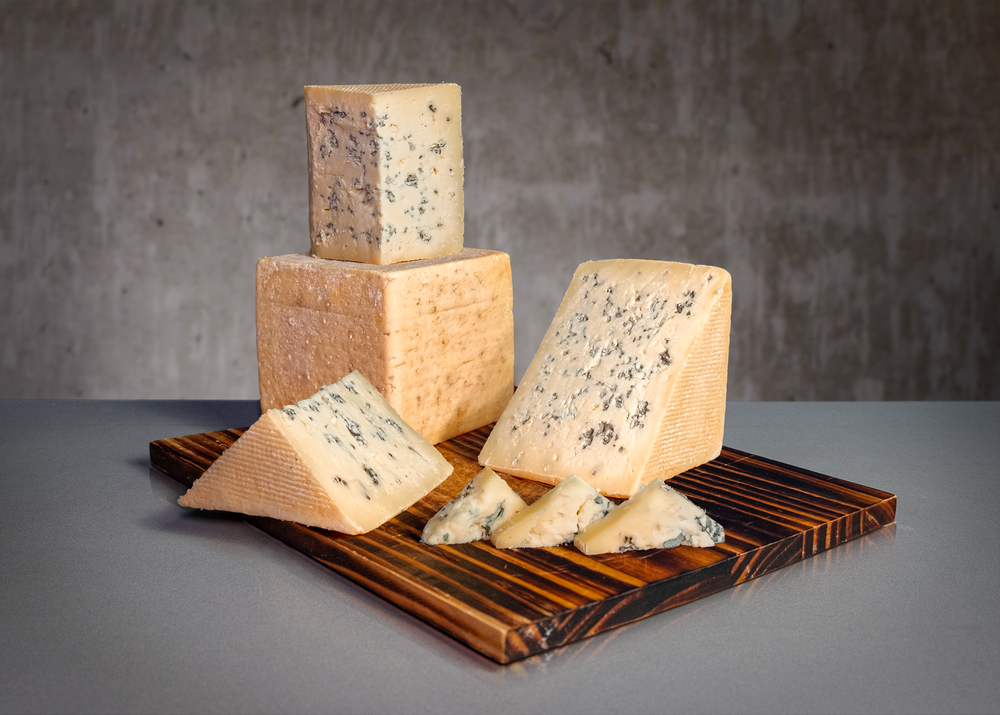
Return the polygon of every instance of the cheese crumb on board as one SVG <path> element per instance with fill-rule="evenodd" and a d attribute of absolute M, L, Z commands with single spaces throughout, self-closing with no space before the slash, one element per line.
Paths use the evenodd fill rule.
<path fill-rule="evenodd" d="M 492 469 L 485 468 L 465 486 L 458 497 L 441 508 L 426 524 L 421 537 L 423 543 L 435 545 L 467 543 L 489 538 L 493 529 L 499 527 L 515 514 L 524 509 L 526 504 Z"/>
<path fill-rule="evenodd" d="M 610 260 L 584 263 L 577 269 L 560 307 L 515 394 L 498 421 L 479 456 L 480 464 L 520 477 L 553 484 L 574 473 L 605 495 L 629 497 L 655 478 L 669 478 L 720 455 L 724 425 L 732 290 L 730 273 L 716 267 L 643 260 Z"/>
<path fill-rule="evenodd" d="M 326 385 L 309 398 L 281 409 L 270 409 L 215 461 L 178 501 L 183 506 L 264 516 L 356 535 L 376 528 L 429 493 L 449 476 L 454 469 L 437 450 L 412 429 L 361 374 L 355 371 L 336 384 Z"/>
<path fill-rule="evenodd" d="M 574 545 L 585 554 L 617 553 L 656 548 L 671 548 L 682 544 L 699 547 L 710 547 L 724 542 L 724 529 L 701 508 L 657 478 L 647 485 L 603 519 L 594 523 L 575 537 Z"/>
<path fill-rule="evenodd" d="M 434 445 L 497 420 L 513 393 L 514 357 L 513 296 L 509 255 L 501 252 L 467 248 L 452 256 L 387 266 L 319 259 L 303 253 L 260 259 L 257 269 L 257 347 L 262 412 L 301 400 L 355 370 L 360 370 L 415 430 Z"/>
<path fill-rule="evenodd" d="M 461 252 L 464 232 L 464 169 L 461 124 L 461 90 L 456 84 L 389 85 L 307 86 L 304 91 L 308 146 L 310 225 L 312 252 L 317 257 L 385 265 Z"/>
<path fill-rule="evenodd" d="M 577 534 L 595 521 L 604 517 L 616 506 L 575 475 L 571 475 L 533 503 L 493 530 L 490 537 L 493 544 L 499 548 L 515 548 L 556 546 L 571 543 Z"/>

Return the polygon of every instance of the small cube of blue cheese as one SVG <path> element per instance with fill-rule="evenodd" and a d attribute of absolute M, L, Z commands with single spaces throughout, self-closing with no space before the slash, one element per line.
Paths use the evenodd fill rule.
<path fill-rule="evenodd" d="M 178 501 L 183 506 L 270 517 L 351 534 L 370 532 L 423 497 L 447 478 L 454 469 L 434 447 L 412 429 L 357 370 L 336 383 L 322 387 L 316 394 L 284 409 L 270 409 L 218 458 Z"/>
<path fill-rule="evenodd" d="M 456 84 L 418 84 L 410 85 L 368 85 L 306 86 L 304 92 L 308 142 L 310 224 L 312 252 L 317 257 L 385 265 L 452 254 L 462 250 L 464 238 L 464 169 L 461 124 L 461 91 Z"/>
<path fill-rule="evenodd" d="M 458 497 L 441 508 L 427 523 L 423 531 L 421 542 L 434 545 L 467 543 L 489 538 L 493 529 L 498 527 L 527 506 L 524 502 L 492 469 L 484 468 L 475 478 L 466 485 Z"/>
<path fill-rule="evenodd" d="M 682 544 L 699 547 L 710 547 L 724 542 L 724 529 L 701 508 L 658 478 L 647 485 L 607 516 L 589 526 L 575 537 L 574 546 L 587 555 L 659 548 L 671 548 Z"/>
<path fill-rule="evenodd" d="M 577 476 L 571 475 L 533 503 L 493 530 L 490 537 L 493 544 L 499 548 L 515 548 L 556 546 L 571 543 L 577 534 L 594 522 L 604 517 L 615 508 L 615 504 L 600 494 Z"/>

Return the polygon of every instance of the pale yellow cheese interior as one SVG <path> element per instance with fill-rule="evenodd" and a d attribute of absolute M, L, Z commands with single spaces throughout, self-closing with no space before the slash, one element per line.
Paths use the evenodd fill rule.
<path fill-rule="evenodd" d="M 665 479 L 710 460 L 720 454 L 724 425 L 731 304 L 731 276 L 722 268 L 659 261 L 613 260 L 584 263 L 578 268 L 559 309 L 514 396 L 492 432 L 479 457 L 479 463 L 510 474 L 553 484 L 574 473 L 605 495 L 630 496 L 655 478 Z"/>
<path fill-rule="evenodd" d="M 361 371 L 410 425 L 433 444 L 496 421 L 513 393 L 514 342 L 510 258 L 502 252 L 466 249 L 452 256 L 387 266 L 319 259 L 304 253 L 260 259 L 257 271 L 257 346 L 262 411 L 296 402 L 355 370 Z"/>
<path fill-rule="evenodd" d="M 305 95 L 308 147 L 311 252 L 318 257 L 386 265 L 461 252 L 464 238 L 464 169 L 461 124 L 461 91 L 453 84 L 306 86 Z"/>

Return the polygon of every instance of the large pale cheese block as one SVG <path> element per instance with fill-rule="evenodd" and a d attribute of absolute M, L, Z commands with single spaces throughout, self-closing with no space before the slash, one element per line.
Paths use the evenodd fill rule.
<path fill-rule="evenodd" d="M 433 444 L 496 421 L 513 393 L 513 299 L 509 256 L 501 252 L 467 248 L 453 256 L 388 266 L 319 259 L 304 253 L 260 259 L 257 270 L 257 345 L 262 411 L 296 402 L 354 370 L 360 370 L 413 428 Z"/>
<path fill-rule="evenodd" d="M 724 425 L 731 304 L 730 273 L 716 267 L 646 260 L 610 260 L 584 263 L 577 270 L 554 319 L 512 399 L 481 451 L 479 463 L 517 476 L 553 484 L 574 473 L 607 496 L 630 496 L 655 478 L 666 479 L 720 455 Z"/>
<path fill-rule="evenodd" d="M 656 548 L 671 548 L 682 544 L 699 547 L 711 547 L 724 541 L 724 529 L 701 508 L 657 478 L 651 482 L 605 517 L 579 533 L 574 539 L 574 545 L 585 554 L 615 553 Z"/>
<path fill-rule="evenodd" d="M 441 508 L 426 524 L 421 537 L 421 542 L 434 545 L 467 543 L 489 538 L 493 529 L 499 527 L 514 515 L 526 507 L 524 501 L 491 469 L 485 468 L 465 486 L 458 497 Z"/>
<path fill-rule="evenodd" d="M 464 229 L 463 164 L 460 88 L 453 84 L 307 86 L 304 93 L 308 140 L 310 226 L 313 255 L 323 258 L 358 261 L 383 265 L 456 253 L 462 250 Z"/>
<path fill-rule="evenodd" d="M 215 461 L 178 502 L 183 506 L 265 516 L 352 534 L 369 532 L 422 498 L 452 474 L 453 468 L 430 443 L 417 434 L 357 371 L 335 384 L 325 386 L 311 397 L 281 409 L 270 409 Z"/>
<path fill-rule="evenodd" d="M 528 507 L 520 511 L 492 530 L 489 538 L 497 548 L 549 547 L 571 543 L 578 533 L 613 510 L 615 505 L 575 475 L 571 475 Z"/>

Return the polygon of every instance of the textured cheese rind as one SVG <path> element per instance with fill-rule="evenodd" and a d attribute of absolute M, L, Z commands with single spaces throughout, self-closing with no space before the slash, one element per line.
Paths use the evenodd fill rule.
<path fill-rule="evenodd" d="M 229 511 L 275 518 L 352 534 L 369 532 L 418 501 L 448 477 L 454 469 L 439 452 L 408 425 L 360 373 L 354 372 L 335 384 L 324 386 L 314 395 L 286 408 L 269 410 L 220 456 L 179 500 L 182 506 Z"/>
<path fill-rule="evenodd" d="M 475 478 L 466 485 L 458 497 L 441 508 L 427 523 L 422 533 L 421 542 L 433 545 L 466 543 L 488 538 L 493 529 L 498 527 L 527 506 L 524 502 L 492 469 L 484 468 Z"/>
<path fill-rule="evenodd" d="M 724 425 L 731 303 L 731 276 L 718 267 L 656 261 L 614 260 L 583 263 L 577 270 L 558 311 L 519 386 L 479 455 L 479 463 L 520 477 L 555 484 L 573 472 L 607 496 L 630 496 L 654 478 L 669 478 L 720 455 Z"/>
<path fill-rule="evenodd" d="M 647 485 L 603 519 L 594 523 L 575 537 L 574 545 L 585 554 L 615 553 L 656 548 L 671 548 L 681 544 L 700 547 L 710 547 L 724 542 L 724 529 L 703 510 L 681 494 L 657 479 Z"/>
<path fill-rule="evenodd" d="M 304 253 L 260 259 L 257 269 L 257 346 L 262 411 L 297 402 L 354 370 L 360 370 L 414 429 L 434 444 L 496 421 L 513 393 L 514 355 L 513 301 L 510 260 L 506 253 L 468 248 L 453 256 L 388 266 L 319 259 Z"/>
<path fill-rule="evenodd" d="M 571 475 L 533 503 L 513 516 L 502 525 L 494 528 L 490 536 L 492 543 L 499 548 L 515 548 L 556 546 L 571 543 L 576 535 L 595 521 L 603 518 L 614 509 L 615 505 L 575 475 Z"/>
<path fill-rule="evenodd" d="M 403 85 L 307 86 L 304 90 L 308 143 L 310 225 L 312 251 L 317 257 L 385 265 L 457 253 L 462 250 L 464 231 L 464 170 L 461 124 L 461 93 L 458 85 L 448 84 Z"/>

